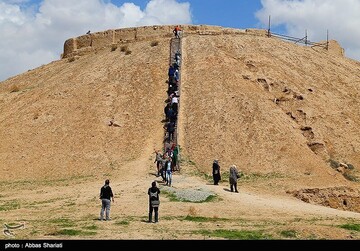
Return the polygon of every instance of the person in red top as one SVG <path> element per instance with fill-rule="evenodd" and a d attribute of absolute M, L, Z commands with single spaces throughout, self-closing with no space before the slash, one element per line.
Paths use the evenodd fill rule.
<path fill-rule="evenodd" d="M 179 33 L 181 30 L 179 26 L 178 25 L 174 28 L 173 33 L 174 33 L 176 38 L 180 38 L 180 34 Z"/>

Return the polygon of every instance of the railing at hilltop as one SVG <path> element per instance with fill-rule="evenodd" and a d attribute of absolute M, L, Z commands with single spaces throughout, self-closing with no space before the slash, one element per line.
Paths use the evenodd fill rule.
<path fill-rule="evenodd" d="M 326 42 L 322 43 L 312 42 L 308 39 L 307 29 L 305 32 L 305 37 L 301 38 L 298 38 L 281 34 L 279 34 L 271 32 L 271 18 L 269 15 L 269 26 L 267 32 L 267 36 L 270 37 L 275 37 L 284 40 L 293 42 L 296 44 L 301 43 L 299 44 L 303 44 L 307 46 L 316 47 L 322 47 L 327 50 L 329 50 L 329 31 L 327 31 L 327 37 Z"/>

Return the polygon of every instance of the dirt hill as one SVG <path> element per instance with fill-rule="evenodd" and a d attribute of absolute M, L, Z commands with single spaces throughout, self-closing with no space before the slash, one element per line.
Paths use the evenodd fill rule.
<path fill-rule="evenodd" d="M 163 208 L 172 209 L 163 214 L 169 217 L 180 217 L 186 215 L 220 218 L 248 217 L 257 222 L 269 219 L 288 223 L 295 218 L 323 217 L 315 227 L 310 227 L 305 223 L 293 226 L 299 238 L 359 238 L 359 234 L 350 234 L 339 227 L 335 232 L 331 225 L 350 222 L 360 218 L 358 214 L 320 207 L 312 209 L 302 201 L 339 209 L 359 212 L 360 124 L 359 101 L 360 63 L 344 57 L 342 48 L 332 40 L 329 49 L 307 47 L 267 37 L 264 31 L 250 30 L 237 30 L 207 26 L 185 26 L 182 41 L 182 74 L 179 122 L 179 143 L 181 147 L 182 172 L 174 180 L 174 186 L 179 189 L 187 187 L 198 188 L 209 182 L 200 178 L 210 176 L 213 159 L 219 159 L 223 175 L 222 186 L 227 187 L 227 172 L 230 164 L 236 164 L 244 174 L 241 184 L 247 192 L 236 198 L 221 188 L 205 186 L 222 199 L 216 205 L 200 204 L 184 210 L 188 206 L 165 200 Z M 169 47 L 172 34 L 170 26 L 153 26 L 129 29 L 114 30 L 73 38 L 65 42 L 64 53 L 61 59 L 9 79 L 0 83 L 0 178 L 2 187 L 0 213 L 4 221 L 17 221 L 23 219 L 31 223 L 33 234 L 26 232 L 20 238 L 59 238 L 59 219 L 75 217 L 84 223 L 97 217 L 99 208 L 98 191 L 105 177 L 111 177 L 114 187 L 122 201 L 121 206 L 112 210 L 119 218 L 110 228 L 95 226 L 100 231 L 95 238 L 111 238 L 117 225 L 123 228 L 120 218 L 128 217 L 127 222 L 147 214 L 146 190 L 154 176 L 154 149 L 161 149 L 164 131 L 162 121 L 167 87 L 166 81 L 169 62 Z M 150 239 L 157 238 L 138 222 L 125 231 L 119 231 L 115 238 Z M 42 211 L 32 203 L 46 205 L 44 210 L 51 210 L 54 222 L 37 223 Z M 168 218 L 165 228 L 172 232 L 179 219 Z M 203 238 L 199 232 L 188 235 L 174 234 L 172 238 Z M 226 229 L 237 229 L 241 228 L 225 221 L 219 224 Z M 198 227 L 191 222 L 183 226 L 187 233 Z M 71 196 L 74 189 L 81 191 L 76 202 Z M 335 215 L 339 217 L 324 227 L 325 222 Z M 192 181 L 181 184 L 181 177 Z M 276 228 L 277 238 L 283 229 Z M 10 188 L 15 189 L 17 195 L 13 196 Z M 75 213 L 75 204 L 82 210 Z M 284 212 L 284 219 L 277 218 Z M 254 207 L 260 211 L 251 212 Z M 293 208 L 300 210 L 292 213 Z"/>

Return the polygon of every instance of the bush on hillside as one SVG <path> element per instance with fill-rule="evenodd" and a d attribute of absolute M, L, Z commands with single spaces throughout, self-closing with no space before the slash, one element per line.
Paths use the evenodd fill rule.
<path fill-rule="evenodd" d="M 160 43 L 157 41 L 152 41 L 151 43 L 151 47 L 154 47 L 158 45 Z"/>

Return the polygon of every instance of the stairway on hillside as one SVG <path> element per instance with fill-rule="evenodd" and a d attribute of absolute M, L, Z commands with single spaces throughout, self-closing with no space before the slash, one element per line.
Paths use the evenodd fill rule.
<path fill-rule="evenodd" d="M 173 65 L 176 64 L 176 53 L 179 53 L 180 57 L 180 59 L 178 63 L 179 76 L 177 93 L 178 101 L 178 112 L 180 109 L 180 101 L 181 91 L 180 93 L 181 85 L 181 66 L 182 60 L 181 56 L 182 52 L 181 43 L 181 38 L 172 38 L 170 42 L 170 52 L 169 65 Z M 175 130 L 173 138 L 169 142 L 168 138 L 169 136 L 167 130 L 165 130 L 164 141 L 164 153 L 166 153 L 168 149 L 172 147 L 174 144 L 177 149 L 178 154 L 179 153 L 178 138 L 178 114 L 177 116 L 176 114 L 177 118 L 175 125 Z M 179 161 L 176 161 L 177 163 L 175 170 L 180 170 L 179 163 Z M 171 98 L 169 97 L 170 102 L 171 102 Z M 179 160 L 178 157 L 177 160 Z"/>

